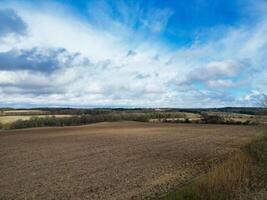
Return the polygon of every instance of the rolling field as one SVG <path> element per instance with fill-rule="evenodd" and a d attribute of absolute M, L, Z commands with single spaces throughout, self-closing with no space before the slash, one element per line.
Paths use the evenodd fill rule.
<path fill-rule="evenodd" d="M 13 115 L 9 116 L 0 116 L 0 123 L 5 124 L 14 122 L 18 120 L 28 120 L 32 117 L 38 117 L 42 118 L 46 117 L 50 117 L 54 116 L 58 118 L 63 117 L 71 117 L 71 115 L 25 115 L 27 116 L 21 115 L 22 116 L 18 115 L 11 116 Z"/>
<path fill-rule="evenodd" d="M 32 110 L 34 109 L 22 110 L 13 109 L 11 110 L 5 110 L 4 109 L 3 114 L 7 115 L 14 114 L 41 114 L 39 115 L 43 114 L 47 114 L 47 112 L 42 110 Z"/>
<path fill-rule="evenodd" d="M 55 128 L 42 128 L 5 131 L 0 131 L 0 199 L 110 199 L 118 200 L 151 198 L 164 193 L 172 188 L 182 186 L 205 171 L 210 163 L 215 163 L 225 158 L 238 149 L 263 133 L 265 129 L 259 126 L 239 126 L 192 124 L 175 124 L 128 122 L 119 122 L 109 123 L 105 122 L 86 126 Z"/>

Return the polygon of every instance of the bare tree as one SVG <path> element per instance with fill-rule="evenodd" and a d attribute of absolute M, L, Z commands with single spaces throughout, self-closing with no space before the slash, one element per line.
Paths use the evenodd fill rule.
<path fill-rule="evenodd" d="M 262 105 L 263 107 L 267 108 L 267 95 L 264 94 L 263 96 Z"/>

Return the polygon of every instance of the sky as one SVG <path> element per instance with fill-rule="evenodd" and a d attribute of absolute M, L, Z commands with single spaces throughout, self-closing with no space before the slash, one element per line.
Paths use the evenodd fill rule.
<path fill-rule="evenodd" d="M 130 107 L 171 107 L 188 108 L 197 107 L 258 106 L 260 100 L 267 91 L 267 0 L 124 0 L 27 0 L 0 0 L 0 107 Z"/>

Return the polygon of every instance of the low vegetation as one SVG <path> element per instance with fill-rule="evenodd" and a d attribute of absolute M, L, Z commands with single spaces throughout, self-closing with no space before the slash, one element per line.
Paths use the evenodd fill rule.
<path fill-rule="evenodd" d="M 14 122 L 9 124 L 5 124 L 3 127 L 6 129 L 18 129 L 22 128 L 39 127 L 60 126 L 75 126 L 88 124 L 107 121 L 108 122 L 125 120 L 138 121 L 146 122 L 149 119 L 143 114 L 139 115 L 135 114 L 131 115 L 117 114 L 102 114 L 100 115 L 84 115 L 68 117 L 57 117 L 53 116 L 41 117 L 32 117 L 28 120 L 18 120 Z"/>
<path fill-rule="evenodd" d="M 70 115 L 7 115 L 3 116 L 0 116 L 0 123 L 5 124 L 9 124 L 14 122 L 18 120 L 30 120 L 32 118 L 38 118 L 36 117 L 40 118 L 51 117 L 53 116 L 57 118 L 70 117 L 72 116 Z"/>
<path fill-rule="evenodd" d="M 267 200 L 267 137 L 265 137 L 252 143 L 240 152 L 236 153 L 225 162 L 219 166 L 212 169 L 205 175 L 197 179 L 192 183 L 177 192 L 172 192 L 161 199 L 164 200 L 243 200 L 248 199 Z"/>
<path fill-rule="evenodd" d="M 212 124 L 236 124 L 251 125 L 255 125 L 259 123 L 257 119 L 257 118 L 249 116 L 239 116 L 235 116 L 235 114 L 230 114 L 214 113 L 209 113 L 203 112 L 205 113 L 201 113 L 201 123 Z"/>
<path fill-rule="evenodd" d="M 0 129 L 14 129 L 35 127 L 56 126 L 75 126 L 107 121 L 108 122 L 128 120 L 129 121 L 152 122 L 179 123 L 191 123 L 214 124 L 233 124 L 254 125 L 259 123 L 255 116 L 242 114 L 215 112 L 201 112 L 197 113 L 179 112 L 169 110 L 143 109 L 130 109 L 126 110 L 122 109 L 65 109 L 56 108 L 58 109 L 40 110 L 5 110 L 1 112 L 0 121 L 4 125 L 0 125 Z"/>

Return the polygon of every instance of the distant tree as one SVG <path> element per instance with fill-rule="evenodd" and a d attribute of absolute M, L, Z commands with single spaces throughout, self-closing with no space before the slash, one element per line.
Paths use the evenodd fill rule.
<path fill-rule="evenodd" d="M 264 94 L 263 96 L 262 105 L 263 107 L 267 108 L 267 95 Z"/>
<path fill-rule="evenodd" d="M 204 113 L 205 112 L 201 113 L 202 119 L 203 122 L 209 124 L 221 124 L 225 123 L 225 121 L 224 117 L 217 114 L 212 114 Z"/>

